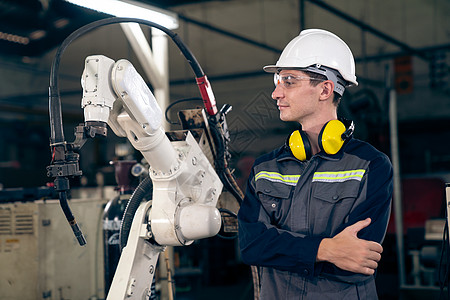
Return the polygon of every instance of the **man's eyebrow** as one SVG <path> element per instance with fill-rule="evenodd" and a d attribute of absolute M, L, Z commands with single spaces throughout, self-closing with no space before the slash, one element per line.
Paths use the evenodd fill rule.
<path fill-rule="evenodd" d="M 296 77 L 307 76 L 303 74 L 298 74 L 298 75 L 290 73 L 284 73 L 282 74 L 278 74 L 281 76 L 291 76 Z"/>

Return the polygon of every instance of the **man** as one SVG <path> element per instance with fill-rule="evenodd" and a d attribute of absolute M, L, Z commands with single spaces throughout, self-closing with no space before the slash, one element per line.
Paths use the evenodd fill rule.
<path fill-rule="evenodd" d="M 337 107 L 346 87 L 357 84 L 353 56 L 349 48 L 339 37 L 325 30 L 312 29 L 303 31 L 285 47 L 276 65 L 264 66 L 265 71 L 275 74 L 275 88 L 271 97 L 277 101 L 281 120 L 299 122 L 302 128 L 292 134 L 286 144 L 256 160 L 249 178 L 245 198 L 238 213 L 240 246 L 243 262 L 260 267 L 260 299 L 377 299 L 374 274 L 382 253 L 381 243 L 385 235 L 390 213 L 393 171 L 388 157 L 365 142 L 352 138 L 353 122 L 344 119 L 338 120 Z"/>

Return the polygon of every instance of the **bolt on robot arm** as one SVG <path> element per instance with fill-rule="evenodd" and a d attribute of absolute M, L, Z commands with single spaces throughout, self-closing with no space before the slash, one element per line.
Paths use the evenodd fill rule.
<path fill-rule="evenodd" d="M 168 139 L 162 126 L 162 112 L 149 88 L 130 62 L 126 60 L 114 61 L 104 56 L 88 56 L 85 61 L 85 68 L 82 76 L 83 96 L 82 104 L 86 122 L 107 122 L 116 135 L 127 138 L 136 149 L 140 151 L 150 166 L 149 175 L 153 183 L 153 194 L 151 203 L 142 203 L 134 218 L 127 244 L 122 254 L 110 291 L 108 299 L 121 299 L 135 295 L 140 298 L 147 292 L 153 276 L 151 270 L 155 270 L 157 258 L 163 246 L 173 246 L 190 245 L 194 240 L 217 235 L 221 226 L 221 216 L 215 205 L 222 190 L 222 184 L 218 176 L 191 133 L 187 133 L 185 140 L 172 142 Z"/>

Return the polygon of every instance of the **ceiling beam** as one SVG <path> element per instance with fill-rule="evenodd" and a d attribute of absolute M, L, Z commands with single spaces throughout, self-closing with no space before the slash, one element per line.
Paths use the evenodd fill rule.
<path fill-rule="evenodd" d="M 257 41 L 232 32 L 212 25 L 207 23 L 196 20 L 181 14 L 180 13 L 178 18 L 188 23 L 194 24 L 208 30 L 221 34 L 234 39 L 239 40 L 248 44 L 252 45 L 274 52 L 278 54 L 282 52 L 282 49 L 277 48 Z"/>
<path fill-rule="evenodd" d="M 399 47 L 404 51 L 419 57 L 425 60 L 429 60 L 429 57 L 423 52 L 410 46 L 375 28 L 353 17 L 330 5 L 320 0 L 309 0 L 307 1 L 318 6 L 347 21 L 372 34 L 386 41 Z"/>

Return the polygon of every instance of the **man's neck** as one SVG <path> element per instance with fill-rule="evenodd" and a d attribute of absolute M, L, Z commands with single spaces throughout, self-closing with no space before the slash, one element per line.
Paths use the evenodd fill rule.
<path fill-rule="evenodd" d="M 312 149 L 311 148 L 313 156 L 314 155 L 320 151 L 320 149 L 318 139 L 320 133 L 325 124 L 329 121 L 335 119 L 337 119 L 337 115 L 330 114 L 330 115 L 315 119 L 308 122 L 303 122 L 301 123 L 302 129 L 308 136 Z"/>

